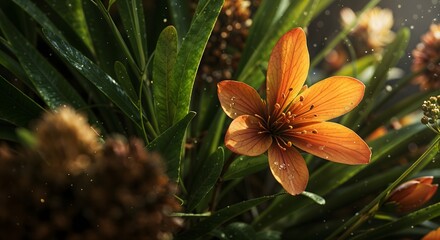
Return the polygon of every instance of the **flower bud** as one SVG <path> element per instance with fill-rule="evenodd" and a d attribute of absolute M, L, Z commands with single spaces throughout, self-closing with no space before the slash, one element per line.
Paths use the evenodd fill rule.
<path fill-rule="evenodd" d="M 434 230 L 429 232 L 429 233 L 424 236 L 421 240 L 435 240 L 440 239 L 440 228 L 438 228 Z"/>
<path fill-rule="evenodd" d="M 387 202 L 396 205 L 398 211 L 403 212 L 407 212 L 412 211 L 420 207 L 430 200 L 437 190 L 438 184 L 432 184 L 433 178 L 432 176 L 425 176 L 408 181 L 402 184 L 392 191 L 389 196 Z"/>

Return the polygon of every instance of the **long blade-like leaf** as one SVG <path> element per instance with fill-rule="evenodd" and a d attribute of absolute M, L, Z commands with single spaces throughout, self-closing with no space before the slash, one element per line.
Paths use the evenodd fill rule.
<path fill-rule="evenodd" d="M 139 112 L 136 105 L 130 101 L 130 99 L 127 94 L 116 81 L 80 52 L 74 48 L 67 42 L 52 32 L 43 29 L 44 34 L 49 42 L 58 53 L 62 57 L 73 66 L 85 77 L 91 82 L 104 94 L 108 97 L 109 101 L 112 101 L 115 105 L 119 107 L 121 111 L 137 125 L 139 125 L 140 121 Z"/>
<path fill-rule="evenodd" d="M 80 108 L 85 106 L 86 104 L 75 90 L 51 64 L 26 40 L 6 17 L 0 9 L 0 27 L 2 30 L 19 61 L 38 93 L 48 106 L 53 109 L 65 104 L 69 104 L 75 108 Z"/>
<path fill-rule="evenodd" d="M 219 147 L 217 151 L 215 152 L 207 159 L 199 170 L 195 175 L 194 180 L 194 184 L 189 194 L 188 198 L 187 211 L 191 211 L 197 207 L 202 200 L 209 192 L 213 188 L 221 174 L 223 168 L 224 158 L 224 152 L 223 148 Z"/>
<path fill-rule="evenodd" d="M 189 123 L 196 114 L 195 112 L 189 112 L 186 116 L 174 125 L 151 142 L 147 147 L 151 151 L 156 151 L 160 153 L 164 159 L 166 163 L 167 167 L 167 173 L 170 178 L 177 181 L 180 177 L 181 158 L 181 153 L 183 150 L 183 144 L 185 140 L 185 134 L 187 127 Z"/>
<path fill-rule="evenodd" d="M 176 30 L 172 25 L 163 30 L 159 37 L 156 47 L 153 65 L 153 90 L 156 114 L 159 124 L 159 129 L 163 132 L 173 124 L 173 117 L 172 113 L 176 111 L 175 106 L 171 101 L 171 85 L 176 83 L 172 83 L 172 75 L 174 66 L 175 66 L 177 54 L 177 34 Z"/>
<path fill-rule="evenodd" d="M 43 108 L 22 92 L 7 81 L 7 80 L 0 76 L 0 89 L 2 90 L 2 94 L 0 94 L 0 119 L 7 121 L 21 127 L 28 127 L 30 121 L 39 117 L 44 110 Z"/>
<path fill-rule="evenodd" d="M 220 210 L 216 212 L 210 217 L 209 217 L 192 228 L 178 236 L 177 235 L 177 239 L 181 240 L 188 239 L 195 239 L 202 236 L 208 234 L 212 230 L 219 226 L 223 223 L 247 211 L 251 208 L 264 202 L 275 197 L 275 195 L 270 196 L 266 196 L 249 200 L 229 206 Z"/>
<path fill-rule="evenodd" d="M 170 99 L 175 108 L 175 110 L 172 115 L 172 122 L 175 123 L 182 118 L 188 113 L 192 92 L 194 82 L 197 70 L 204 50 L 221 8 L 223 4 L 223 0 L 207 0 L 199 2 L 203 5 L 198 7 L 189 30 L 178 52 L 176 63 L 173 73 L 173 80 L 171 86 L 171 91 Z"/>

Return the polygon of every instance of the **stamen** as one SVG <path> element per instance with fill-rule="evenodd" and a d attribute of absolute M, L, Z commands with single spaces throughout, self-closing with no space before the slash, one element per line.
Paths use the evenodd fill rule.
<path fill-rule="evenodd" d="M 286 151 L 287 149 L 285 147 L 281 146 L 280 141 L 279 143 L 279 138 L 277 137 L 275 137 L 276 142 L 279 147 L 283 150 Z"/>

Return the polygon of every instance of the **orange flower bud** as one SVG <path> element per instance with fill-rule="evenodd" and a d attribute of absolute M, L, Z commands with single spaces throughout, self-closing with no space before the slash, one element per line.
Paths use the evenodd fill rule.
<path fill-rule="evenodd" d="M 425 235 L 421 240 L 435 240 L 440 239 L 440 228 L 438 228 L 434 230 Z"/>
<path fill-rule="evenodd" d="M 438 184 L 432 184 L 433 178 L 432 176 L 427 176 L 413 179 L 402 184 L 395 189 L 391 192 L 387 202 L 393 204 L 393 203 L 397 205 L 397 210 L 403 212 L 408 212 L 417 209 L 430 200 L 435 193 L 438 187 Z"/>

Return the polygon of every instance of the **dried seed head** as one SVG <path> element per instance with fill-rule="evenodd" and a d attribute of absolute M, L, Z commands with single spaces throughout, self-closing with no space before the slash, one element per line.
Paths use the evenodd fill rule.
<path fill-rule="evenodd" d="M 413 57 L 412 70 L 414 72 L 420 72 L 420 74 L 414 79 L 414 83 L 420 85 L 420 90 L 439 89 L 440 87 L 440 24 L 432 24 L 429 31 L 421 37 L 421 41 L 412 52 Z"/>

